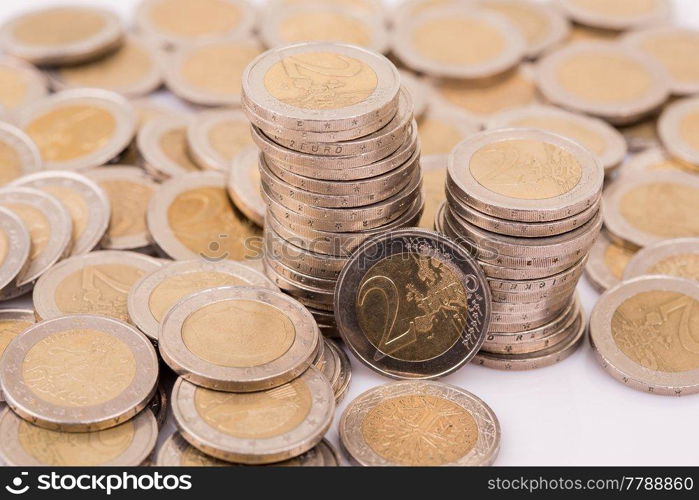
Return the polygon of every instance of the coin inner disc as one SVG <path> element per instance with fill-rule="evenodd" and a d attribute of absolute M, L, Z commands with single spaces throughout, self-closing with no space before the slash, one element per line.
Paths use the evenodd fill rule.
<path fill-rule="evenodd" d="M 48 221 L 45 215 L 38 209 L 30 205 L 22 203 L 6 203 L 2 205 L 10 209 L 22 220 L 29 232 L 31 243 L 31 249 L 29 257 L 30 261 L 36 260 L 45 249 L 49 241 L 51 234 L 51 229 Z"/>
<path fill-rule="evenodd" d="M 151 187 L 143 184 L 114 179 L 116 180 L 106 180 L 99 182 L 99 186 L 104 189 L 110 201 L 111 207 L 111 216 L 107 235 L 112 239 L 126 236 L 142 234 L 147 231 L 146 215 L 148 203 L 153 192 Z"/>
<path fill-rule="evenodd" d="M 221 94 L 239 94 L 241 90 L 241 76 L 247 66 L 261 51 L 254 45 L 237 45 L 218 45 L 199 48 L 182 64 L 182 76 L 190 84 L 199 89 Z"/>
<path fill-rule="evenodd" d="M 652 12 L 659 7 L 659 0 L 616 0 L 612 2 L 605 0 L 572 0 L 572 3 L 590 12 L 600 16 L 619 17 L 624 18 L 624 17 L 644 15 Z"/>
<path fill-rule="evenodd" d="M 4 230 L 0 229 L 0 266 L 4 263 L 7 256 L 9 252 L 9 243 L 7 234 Z"/>
<path fill-rule="evenodd" d="M 305 109 L 337 109 L 351 106 L 363 102 L 377 89 L 378 77 L 372 68 L 359 59 L 337 53 L 325 52 L 311 52 L 286 57 L 269 68 L 264 77 L 265 88 L 274 97 L 285 104 Z"/>
<path fill-rule="evenodd" d="M 105 26 L 105 19 L 99 13 L 81 9 L 52 9 L 45 12 L 38 12 L 26 16 L 17 23 L 13 30 L 13 36 L 22 43 L 33 46 L 53 46 L 74 43 L 96 36 Z"/>
<path fill-rule="evenodd" d="M 54 196 L 65 206 L 69 213 L 72 221 L 72 241 L 75 242 L 81 237 L 87 225 L 90 216 L 88 204 L 84 197 L 78 192 L 72 189 L 62 186 L 47 186 L 41 186 L 42 190 Z"/>
<path fill-rule="evenodd" d="M 0 320 L 0 357 L 11 341 L 20 333 L 32 326 L 34 324 L 28 321 L 16 319 L 10 319 L 6 320 Z"/>
<path fill-rule="evenodd" d="M 470 159 L 469 170 L 477 182 L 490 191 L 513 198 L 522 199 L 549 199 L 566 194 L 576 187 L 582 178 L 582 167 L 572 154 L 559 147 L 549 143 L 533 140 L 505 140 L 489 144 L 475 151 Z"/>
<path fill-rule="evenodd" d="M 657 262 L 647 270 L 647 274 L 657 274 L 681 277 L 690 279 L 699 280 L 699 254 L 678 254 L 669 256 Z"/>
<path fill-rule="evenodd" d="M 159 139 L 159 144 L 160 148 L 167 158 L 175 163 L 187 171 L 199 171 L 198 167 L 191 159 L 188 152 L 186 138 L 186 128 L 183 127 L 169 129 L 163 132 Z"/>
<path fill-rule="evenodd" d="M 309 12 L 305 11 L 292 15 L 287 15 L 281 22 L 279 26 L 280 39 L 287 43 L 311 41 L 323 41 L 334 40 L 359 46 L 366 47 L 370 45 L 372 40 L 370 32 L 361 21 L 350 16 L 334 12 Z"/>
<path fill-rule="evenodd" d="M 449 400 L 429 395 L 404 395 L 382 401 L 370 410 L 363 421 L 361 430 L 364 440 L 373 451 L 391 463 L 413 466 L 433 466 L 453 463 L 471 451 L 477 442 L 479 433 L 478 425 L 470 412 Z"/>
<path fill-rule="evenodd" d="M 699 189 L 674 183 L 665 183 L 660 182 L 640 185 L 630 190 L 622 196 L 619 205 L 619 210 L 626 221 L 640 231 L 666 238 L 671 238 L 699 236 L 699 219 L 694 214 L 699 213 Z"/>
<path fill-rule="evenodd" d="M 614 277 L 619 280 L 622 280 L 623 273 L 628 263 L 633 256 L 636 253 L 622 246 L 610 243 L 605 250 L 604 255 L 604 263 Z"/>
<path fill-rule="evenodd" d="M 154 62 L 148 52 L 138 45 L 127 41 L 120 49 L 97 61 L 91 61 L 84 64 L 64 67 L 59 70 L 60 78 L 67 83 L 78 86 L 104 88 L 119 88 L 139 82 L 152 69 Z"/>
<path fill-rule="evenodd" d="M 149 16 L 154 25 L 163 31 L 182 36 L 191 37 L 218 33 L 222 35 L 234 28 L 240 23 L 243 14 L 238 6 L 230 2 L 222 0 L 199 0 L 195 2 L 190 0 L 165 0 L 157 3 L 150 8 Z"/>
<path fill-rule="evenodd" d="M 360 328 L 378 351 L 393 358 L 406 361 L 426 361 L 447 352 L 460 338 L 467 322 L 468 310 L 467 293 L 456 274 L 440 261 L 432 257 L 411 253 L 393 255 L 379 261 L 370 268 L 363 278 L 358 289 L 355 306 Z"/>
<path fill-rule="evenodd" d="M 507 48 L 507 42 L 500 30 L 495 27 L 476 19 L 460 17 L 454 18 L 440 18 L 426 22 L 415 29 L 412 36 L 412 42 L 417 52 L 432 60 L 447 64 L 475 65 L 488 62 L 498 57 Z"/>
<path fill-rule="evenodd" d="M 689 82 L 691 83 L 699 81 L 699 62 L 695 56 L 699 48 L 699 38 L 696 34 L 676 33 L 664 33 L 650 36 L 641 42 L 641 46 L 644 52 L 652 55 L 662 62 L 673 78 L 680 82 Z"/>
<path fill-rule="evenodd" d="M 22 376 L 27 387 L 39 398 L 57 406 L 70 407 L 86 407 L 101 404 L 116 398 L 131 384 L 136 373 L 136 363 L 132 352 L 124 342 L 104 332 L 86 328 L 65 330 L 46 337 L 38 342 L 28 351 L 22 364 Z"/>
<path fill-rule="evenodd" d="M 22 163 L 19 155 L 16 149 L 5 142 L 0 140 L 0 164 L 2 167 L 0 170 L 0 185 L 4 185 L 17 178 L 22 174 Z M 0 74 L 0 81 L 4 77 Z"/>
<path fill-rule="evenodd" d="M 203 307 L 190 314 L 184 322 L 181 329 L 182 338 L 187 348 L 197 356 L 213 364 L 228 367 L 253 367 L 270 363 L 285 354 L 292 345 L 296 336 L 296 330 L 289 317 L 277 308 L 259 301 L 237 299 L 220 301 Z"/>
<path fill-rule="evenodd" d="M 549 116 L 530 116 L 514 120 L 509 124 L 515 127 L 530 128 L 536 128 L 553 132 L 572 139 L 586 147 L 590 151 L 598 155 L 603 154 L 607 148 L 607 144 L 603 137 L 589 128 L 564 118 Z"/>
<path fill-rule="evenodd" d="M 687 114 L 681 119 L 679 127 L 680 135 L 683 141 L 685 142 L 694 149 L 699 150 L 699 111 L 695 111 Z"/>
<path fill-rule="evenodd" d="M 226 160 L 230 161 L 245 147 L 253 144 L 250 132 L 250 126 L 248 122 L 241 120 L 227 120 L 218 122 L 209 129 L 208 134 L 208 140 L 211 147 Z M 257 170 L 257 158 L 255 155 L 255 166 Z"/>
<path fill-rule="evenodd" d="M 299 426 L 306 418 L 312 406 L 312 395 L 305 383 L 297 379 L 292 382 L 270 390 L 250 393 L 227 393 L 196 387 L 193 403 L 198 413 L 207 424 L 221 433 L 243 439 L 264 439 L 284 434 Z"/>

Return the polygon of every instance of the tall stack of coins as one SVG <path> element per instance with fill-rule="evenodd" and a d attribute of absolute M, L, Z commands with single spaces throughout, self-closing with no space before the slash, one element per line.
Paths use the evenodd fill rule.
<path fill-rule="evenodd" d="M 581 310 L 573 297 L 578 279 L 582 273 L 587 255 L 602 227 L 599 206 L 604 173 L 601 165 L 594 155 L 573 141 L 544 131 L 529 129 L 505 129 L 481 133 L 459 144 L 450 155 L 446 188 L 447 202 L 437 216 L 436 225 L 445 233 L 461 242 L 475 254 L 488 278 L 493 300 L 489 332 L 477 358 L 481 364 L 504 369 L 523 369 L 546 365 L 561 359 L 579 345 L 585 325 Z"/>
<path fill-rule="evenodd" d="M 264 234 L 265 246 L 264 261 L 267 274 L 282 289 L 310 308 L 326 333 L 333 333 L 333 294 L 338 276 L 352 251 L 367 238 L 391 228 L 415 225 L 422 210 L 418 141 L 411 97 L 401 88 L 399 72 L 385 57 L 357 47 L 331 43 L 305 43 L 270 50 L 251 63 L 243 77 L 243 107 L 251 122 L 253 139 L 262 152 L 259 159 L 263 196 L 268 208 Z"/>

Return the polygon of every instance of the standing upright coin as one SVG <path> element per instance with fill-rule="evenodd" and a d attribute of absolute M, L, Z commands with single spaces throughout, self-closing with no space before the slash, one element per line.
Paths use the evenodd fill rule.
<path fill-rule="evenodd" d="M 0 380 L 8 405 L 21 417 L 41 427 L 72 432 L 83 432 L 113 427 L 137 414 L 145 406 L 155 390 L 158 373 L 158 359 L 151 343 L 136 329 L 114 319 L 90 315 L 69 315 L 36 324 L 14 339 L 7 348 L 0 363 Z"/>
<path fill-rule="evenodd" d="M 361 361 L 380 373 L 397 378 L 432 378 L 449 374 L 466 363 L 475 355 L 483 341 L 489 324 L 491 309 L 490 292 L 484 274 L 476 262 L 462 247 L 434 232 L 417 229 L 392 230 L 367 242 L 356 250 L 341 272 L 335 291 L 335 315 L 337 326 L 345 342 Z"/>
<path fill-rule="evenodd" d="M 46 168 L 72 170 L 98 166 L 109 162 L 125 149 L 133 137 L 136 125 L 136 118 L 132 106 L 120 95 L 105 90 L 93 89 L 76 89 L 64 91 L 51 95 L 24 108 L 18 118 L 19 125 L 37 144 Z"/>
<path fill-rule="evenodd" d="M 626 280 L 646 275 L 664 275 L 690 279 L 699 281 L 699 238 L 680 238 L 676 239 L 664 240 L 644 248 L 635 254 L 624 270 L 624 279 Z"/>
<path fill-rule="evenodd" d="M 699 165 L 699 98 L 693 97 L 676 101 L 665 108 L 658 121 L 658 132 L 663 144 L 670 154 L 692 165 Z"/>
<path fill-rule="evenodd" d="M 634 251 L 608 238 L 605 231 L 601 231 L 590 251 L 588 260 L 585 266 L 585 275 L 590 283 L 601 293 L 610 288 L 620 283 L 623 277 L 625 268 L 635 253 Z"/>
<path fill-rule="evenodd" d="M 8 123 L 0 122 L 0 186 L 4 185 L 21 176 L 41 170 L 43 167 L 39 151 L 34 143 L 23 131 Z"/>
<path fill-rule="evenodd" d="M 137 135 L 137 141 L 138 149 L 144 161 L 144 168 L 154 177 L 159 180 L 163 180 L 190 172 L 199 170 L 199 166 L 192 158 L 189 152 L 187 141 L 187 128 L 193 119 L 187 115 L 165 115 L 151 119 L 140 128 Z"/>
<path fill-rule="evenodd" d="M 590 339 L 598 359 L 607 372 L 630 387 L 650 393 L 677 396 L 699 392 L 699 343 L 696 339 L 699 328 L 699 289 L 693 281 L 675 277 L 647 276 L 626 281 L 603 294 L 593 310 L 590 320 Z"/>
<path fill-rule="evenodd" d="M 252 221 L 260 227 L 264 226 L 264 221 L 266 210 L 266 204 L 261 194 L 261 178 L 259 166 L 260 152 L 256 146 L 249 146 L 238 153 L 233 162 L 227 177 L 227 187 L 228 193 L 238 209 Z"/>
<path fill-rule="evenodd" d="M 228 172 L 234 159 L 245 147 L 254 145 L 250 134 L 250 122 L 241 110 L 227 109 L 221 110 L 208 111 L 197 113 L 190 123 L 187 129 L 187 141 L 190 153 L 198 165 L 206 169 L 222 170 L 220 171 Z"/>
<path fill-rule="evenodd" d="M 370 466 L 479 466 L 492 464 L 498 454 L 500 441 L 500 425 L 492 409 L 478 397 L 458 387 L 431 381 L 402 381 L 379 386 L 365 392 L 349 404 L 343 413 L 339 426 L 340 437 L 345 448 L 353 459 L 361 465 Z"/>
<path fill-rule="evenodd" d="M 43 74 L 37 70 L 34 66 L 23 61 L 9 56 L 0 57 L 0 104 L 5 110 L 11 114 L 19 110 L 25 105 L 45 96 L 47 92 L 47 81 Z"/>
<path fill-rule="evenodd" d="M 30 327 L 35 323 L 35 318 L 33 310 L 19 309 L 0 309 L 0 358 L 11 341 Z M 0 402 L 4 401 L 1 386 L 0 388 Z"/>
<path fill-rule="evenodd" d="M 559 4 L 565 14 L 577 23 L 587 26 L 611 30 L 627 30 L 641 28 L 667 19 L 670 14 L 670 2 L 666 0 L 647 0 L 643 1 L 631 0 L 618 0 L 611 2 L 604 0 L 559 0 Z"/>
<path fill-rule="evenodd" d="M 224 286 L 250 286 L 263 287 L 276 290 L 276 286 L 262 273 L 240 263 L 231 261 L 210 262 L 205 260 L 193 260 L 172 262 L 142 277 L 132 288 L 128 296 L 128 310 L 131 321 L 151 339 L 157 340 L 161 323 L 170 308 L 187 295 L 207 289 Z"/>
<path fill-rule="evenodd" d="M 13 297 L 19 280 L 23 278 L 23 270 L 28 262 L 31 249 L 31 243 L 30 234 L 27 227 L 21 218 L 13 211 L 4 207 L 0 207 L 0 300 Z M 9 288 L 9 292 L 6 296 L 5 287 Z"/>
<path fill-rule="evenodd" d="M 48 171 L 28 175 L 14 181 L 12 185 L 29 187 L 39 189 L 53 196 L 61 202 L 72 218 L 72 240 L 71 255 L 77 255 L 84 254 L 90 251 L 99 243 L 108 227 L 110 216 L 110 206 L 105 192 L 96 184 L 84 175 L 72 172 Z"/>
<path fill-rule="evenodd" d="M 72 6 L 55 6 L 23 13 L 5 23 L 0 30 L 0 45 L 6 52 L 35 64 L 61 64 L 76 63 L 94 58 L 115 48 L 121 43 L 125 28 L 116 14 L 106 9 L 74 5 Z"/>
<path fill-rule="evenodd" d="M 142 168 L 122 165 L 112 165 L 114 166 L 99 167 L 86 170 L 84 174 L 98 184 L 106 194 L 110 205 L 110 219 L 107 231 L 101 243 L 101 248 L 108 250 L 147 250 L 152 243 L 146 222 L 147 209 L 151 196 L 158 186 Z"/>
<path fill-rule="evenodd" d="M 260 229 L 246 219 L 231 203 L 225 190 L 225 177 L 223 172 L 194 172 L 171 179 L 160 186 L 150 201 L 148 215 L 148 226 L 156 244 L 161 251 L 175 260 L 202 258 L 214 261 L 226 259 L 239 260 L 253 256 L 261 241 Z"/>
<path fill-rule="evenodd" d="M 132 252 L 106 251 L 98 251 L 83 255 L 69 258 L 52 268 L 44 274 L 35 287 L 33 297 L 37 318 L 49 319 L 68 314 L 94 314 L 113 318 L 123 321 L 128 321 L 127 296 L 134 283 L 144 275 L 160 267 L 161 263 L 151 257 Z"/>

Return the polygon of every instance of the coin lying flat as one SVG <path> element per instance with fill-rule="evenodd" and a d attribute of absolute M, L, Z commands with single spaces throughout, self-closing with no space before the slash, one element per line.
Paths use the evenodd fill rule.
<path fill-rule="evenodd" d="M 578 24 L 605 29 L 618 30 L 636 29 L 665 20 L 670 16 L 670 3 L 666 0 L 648 0 L 644 1 L 628 0 L 619 0 L 612 2 L 601 0 L 560 0 L 559 4 L 565 14 Z"/>
<path fill-rule="evenodd" d="M 596 116 L 615 124 L 631 123 L 659 108 L 669 96 L 669 80 L 663 68 L 646 54 L 618 43 L 580 42 L 553 52 L 543 58 L 537 66 L 537 84 L 544 97 L 552 103 L 571 110 Z"/>
<path fill-rule="evenodd" d="M 12 298 L 18 294 L 18 280 L 23 279 L 23 271 L 28 262 L 31 249 L 31 243 L 30 234 L 23 220 L 13 211 L 4 207 L 0 207 L 0 301 Z"/>
<path fill-rule="evenodd" d="M 138 131 L 137 138 L 138 149 L 144 160 L 144 168 L 158 180 L 162 180 L 181 175 L 186 173 L 200 170 L 199 166 L 190 155 L 187 142 L 187 128 L 193 120 L 189 115 L 165 115 L 154 118 L 143 125 Z"/>
<path fill-rule="evenodd" d="M 694 174 L 699 174 L 699 166 L 687 163 L 671 156 L 665 150 L 658 148 L 653 148 L 634 155 L 620 167 L 619 171 L 620 175 L 642 176 L 649 172 L 668 170 L 676 170 Z"/>
<path fill-rule="evenodd" d="M 512 127 L 525 128 L 534 128 L 549 131 L 569 138 L 579 143 L 595 154 L 607 174 L 619 166 L 626 154 L 627 148 L 624 138 L 617 130 L 601 120 L 578 114 L 569 112 L 551 106 L 535 105 L 526 107 L 511 109 L 495 115 L 488 121 L 487 129 L 492 129 Z"/>
<path fill-rule="evenodd" d="M 647 276 L 626 281 L 603 294 L 593 310 L 590 320 L 590 341 L 603 368 L 615 378 L 635 389 L 656 394 L 671 395 L 681 395 L 699 392 L 699 346 L 696 339 L 699 292 L 695 282 L 681 278 L 657 276 Z"/>
<path fill-rule="evenodd" d="M 239 105 L 241 97 L 241 77 L 248 64 L 262 52 L 260 45 L 253 39 L 220 39 L 202 42 L 180 48 L 167 60 L 164 66 L 166 85 L 175 95 L 195 104 L 217 106 Z"/>
<path fill-rule="evenodd" d="M 314 368 L 309 368 L 304 374 L 287 384 L 265 391 L 249 393 L 234 393 L 214 391 L 196 386 L 181 378 L 175 384 L 172 395 L 173 411 L 178 429 L 187 441 L 205 454 L 227 461 L 251 464 L 261 464 L 277 462 L 302 454 L 319 443 L 332 422 L 335 408 L 333 391 L 326 379 Z"/>
<path fill-rule="evenodd" d="M 97 89 L 74 89 L 56 93 L 26 106 L 18 116 L 18 123 L 37 145 L 45 164 L 45 168 L 71 170 L 93 167 L 107 163 L 123 151 L 131 140 L 135 132 L 136 120 L 133 109 L 123 97 L 109 91 Z"/>
<path fill-rule="evenodd" d="M 420 141 L 421 156 L 440 155 L 448 155 L 459 142 L 481 130 L 480 123 L 467 115 L 444 106 L 438 105 L 432 105 L 424 115 L 418 120 L 418 130 Z"/>
<path fill-rule="evenodd" d="M 57 64 L 76 63 L 99 56 L 118 46 L 121 42 L 124 31 L 123 25 L 117 15 L 106 9 L 75 5 L 49 7 L 24 13 L 6 22 L 0 30 L 0 46 L 8 53 L 35 64 Z"/>
<path fill-rule="evenodd" d="M 658 122 L 658 132 L 663 144 L 670 154 L 693 165 L 699 165 L 699 98 L 687 98 L 672 103 L 663 110 Z"/>
<path fill-rule="evenodd" d="M 61 203 L 71 216 L 72 222 L 72 240 L 71 255 L 77 255 L 84 254 L 90 251 L 99 243 L 108 227 L 110 216 L 110 206 L 105 192 L 96 184 L 84 175 L 72 172 L 50 171 L 27 175 L 13 182 L 12 186 L 21 186 L 39 189 L 53 196 Z"/>
<path fill-rule="evenodd" d="M 585 274 L 589 281 L 599 292 L 603 292 L 621 282 L 626 267 L 628 263 L 634 255 L 634 251 L 616 243 L 608 238 L 603 230 L 590 251 L 589 258 L 585 268 Z"/>
<path fill-rule="evenodd" d="M 77 65 L 65 66 L 55 69 L 49 73 L 53 87 L 60 89 L 86 87 L 107 89 L 129 97 L 135 97 L 147 94 L 159 87 L 162 81 L 162 77 L 156 50 L 143 40 L 133 36 L 128 36 L 119 48 L 100 58 Z"/>
<path fill-rule="evenodd" d="M 229 170 L 234 159 L 245 147 L 253 145 L 252 139 L 250 135 L 250 122 L 242 111 L 230 109 L 222 110 L 207 111 L 198 113 L 190 123 L 187 132 L 187 142 L 191 155 L 202 168 L 225 171 Z"/>
<path fill-rule="evenodd" d="M 256 16 L 253 7 L 245 0 L 143 0 L 136 11 L 136 25 L 139 32 L 162 47 L 169 48 L 202 40 L 208 40 L 226 36 L 248 36 L 253 30 Z"/>
<path fill-rule="evenodd" d="M 33 66 L 21 60 L 8 56 L 0 57 L 0 105 L 10 114 L 20 109 L 27 104 L 46 95 L 47 91 L 47 85 L 46 78 Z"/>
<path fill-rule="evenodd" d="M 140 466 L 152 452 L 156 444 L 158 432 L 156 421 L 150 411 L 143 411 L 133 419 L 108 429 L 85 432 L 67 432 L 42 428 L 20 418 L 7 408 L 0 413 L 0 430 L 3 434 L 3 440 L 0 444 L 0 458 L 8 466 Z"/>
<path fill-rule="evenodd" d="M 146 337 L 132 327 L 114 319 L 90 315 L 69 315 L 38 323 L 16 338 L 7 348 L 0 363 L 0 380 L 8 405 L 22 417 L 41 427 L 72 432 L 83 432 L 113 427 L 136 414 L 145 407 L 155 391 L 158 373 L 158 359 L 153 347 Z"/>
<path fill-rule="evenodd" d="M 286 295 L 268 288 L 241 286 L 229 286 L 203 290 L 187 296 L 170 309 L 164 317 L 158 338 L 160 353 L 168 365 L 186 380 L 201 386 L 216 390 L 247 392 L 265 390 L 285 384 L 300 375 L 311 363 L 317 350 L 320 334 L 312 315 L 302 306 Z"/>
<path fill-rule="evenodd" d="M 36 146 L 33 142 L 23 131 L 8 123 L 0 122 L 0 186 L 4 185 L 21 176 L 41 170 L 43 168 L 40 155 Z"/>
<path fill-rule="evenodd" d="M 456 370 L 471 359 L 482 343 L 490 318 L 490 294 L 485 277 L 473 258 L 462 248 L 434 232 L 415 229 L 390 231 L 363 244 L 353 255 L 340 274 L 335 292 L 335 318 L 343 340 L 361 361 L 380 373 L 396 378 L 426 378 L 442 376 Z M 448 316 L 441 315 L 444 307 L 450 309 Z M 384 324 L 392 325 L 390 331 L 384 331 Z"/>
<path fill-rule="evenodd" d="M 275 286 L 265 275 L 238 262 L 226 261 L 209 262 L 205 260 L 192 260 L 172 262 L 141 277 L 130 290 L 127 301 L 129 317 L 134 324 L 151 339 L 157 340 L 159 328 L 168 310 L 180 300 L 191 293 L 222 286 L 249 286 L 264 287 L 274 290 Z"/>
<path fill-rule="evenodd" d="M 627 280 L 646 275 L 662 275 L 686 278 L 692 280 L 699 280 L 699 238 L 679 238 L 677 239 L 664 240 L 641 249 L 628 263 L 624 271 L 624 279 Z"/>
<path fill-rule="evenodd" d="M 34 313 L 32 310 L 20 309 L 0 309 L 0 358 L 7 347 L 12 340 L 25 331 L 35 323 Z M 0 386 L 0 402 L 5 401 Z"/>
<path fill-rule="evenodd" d="M 264 219 L 266 211 L 266 204 L 261 195 L 261 180 L 259 166 L 259 150 L 254 146 L 248 146 L 239 152 L 234 159 L 233 163 L 228 172 L 227 183 L 227 191 L 236 206 L 243 214 L 260 227 L 264 226 Z"/>
<path fill-rule="evenodd" d="M 153 193 L 158 186 L 146 173 L 143 169 L 124 165 L 115 165 L 89 169 L 83 172 L 88 177 L 94 181 L 106 193 L 110 206 L 110 219 L 108 228 L 100 246 L 106 250 L 139 250 L 148 248 L 152 243 L 146 222 L 148 204 Z"/>
<path fill-rule="evenodd" d="M 161 264 L 157 259 L 133 252 L 108 251 L 104 250 L 69 258 L 56 265 L 43 275 L 34 288 L 33 299 L 37 317 L 43 319 L 49 319 L 68 314 L 95 314 L 124 321 L 128 321 L 127 296 L 134 283 L 144 275 L 159 268 Z"/>
<path fill-rule="evenodd" d="M 497 418 L 490 407 L 476 396 L 458 387 L 430 381 L 402 381 L 379 386 L 365 392 L 349 404 L 343 413 L 339 426 L 340 438 L 345 449 L 357 463 L 367 466 L 399 466 L 478 465 L 491 465 L 499 452 L 500 428 Z M 429 422 L 429 425 L 416 425 L 417 422 Z"/>
<path fill-rule="evenodd" d="M 699 208 L 699 177 L 684 172 L 667 170 L 646 173 L 643 177 L 633 178 L 625 175 L 607 188 L 603 198 L 604 223 L 611 238 L 632 248 L 640 248 L 657 242 L 664 239 L 699 236 L 699 222 L 694 215 Z"/>
<path fill-rule="evenodd" d="M 191 173 L 174 178 L 162 184 L 151 199 L 148 214 L 148 226 L 156 244 L 165 254 L 176 260 L 199 258 L 214 260 L 240 260 L 254 255 L 254 241 L 260 237 L 260 229 L 242 216 L 232 205 L 225 190 L 225 178 L 223 173 L 211 171 Z"/>

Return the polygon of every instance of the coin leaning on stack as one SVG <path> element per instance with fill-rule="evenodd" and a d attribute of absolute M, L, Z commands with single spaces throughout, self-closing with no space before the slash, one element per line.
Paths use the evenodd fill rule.
<path fill-rule="evenodd" d="M 437 228 L 467 247 L 478 259 L 487 277 L 492 294 L 492 314 L 488 335 L 476 359 L 480 364 L 501 369 L 528 369 L 555 363 L 574 351 L 580 343 L 585 327 L 583 313 L 574 297 L 575 287 L 584 267 L 588 253 L 600 231 L 601 219 L 599 208 L 604 171 L 595 156 L 574 142 L 544 131 L 529 129 L 506 129 L 482 133 L 459 144 L 450 155 L 446 188 L 447 200 L 437 215 Z"/>
<path fill-rule="evenodd" d="M 400 87 L 400 76 L 393 64 L 382 56 L 353 46 L 330 43 L 304 43 L 273 49 L 263 54 L 250 64 L 243 75 L 243 108 L 251 122 L 253 139 L 261 151 L 259 162 L 263 197 L 268 207 L 264 232 L 266 273 L 277 285 L 310 309 L 326 334 L 336 334 L 332 317 L 334 289 L 340 272 L 353 250 L 366 239 L 388 229 L 415 225 L 422 210 L 421 179 L 417 133 L 410 96 Z"/>

